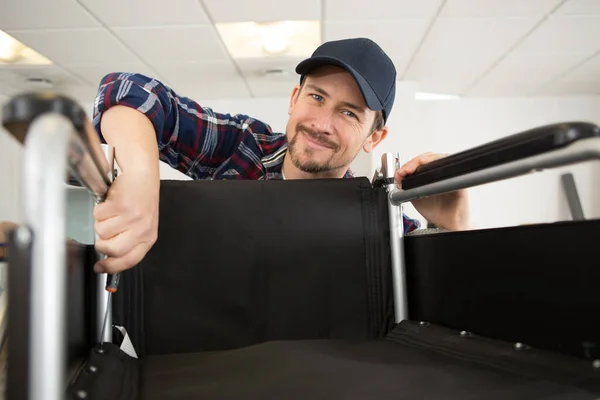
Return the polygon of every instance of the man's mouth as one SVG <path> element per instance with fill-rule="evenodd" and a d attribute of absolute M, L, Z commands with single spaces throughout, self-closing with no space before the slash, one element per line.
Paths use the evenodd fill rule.
<path fill-rule="evenodd" d="M 336 145 L 323 141 L 317 139 L 309 133 L 303 130 L 299 131 L 302 133 L 309 143 L 313 145 L 313 147 L 325 148 L 330 149 L 335 149 Z"/>

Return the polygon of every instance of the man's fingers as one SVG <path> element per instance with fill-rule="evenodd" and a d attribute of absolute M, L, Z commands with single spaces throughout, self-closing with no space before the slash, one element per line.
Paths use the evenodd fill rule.
<path fill-rule="evenodd" d="M 395 174 L 395 182 L 400 183 L 402 179 L 409 175 L 413 174 L 419 166 L 427 164 L 438 159 L 444 158 L 448 154 L 443 154 L 430 152 L 426 152 L 414 158 L 407 162 L 398 169 Z"/>
<path fill-rule="evenodd" d="M 131 231 L 126 231 L 108 239 L 102 239 L 100 238 L 96 240 L 95 247 L 98 252 L 108 257 L 121 257 L 128 253 L 132 250 L 136 243 L 131 236 L 132 235 Z"/>
<path fill-rule="evenodd" d="M 109 257 L 96 263 L 93 270 L 97 273 L 103 273 L 114 274 L 135 266 L 143 259 L 147 251 L 147 243 L 141 243 L 135 247 L 129 252 L 120 257 Z"/>
<path fill-rule="evenodd" d="M 95 222 L 94 227 L 95 231 L 99 238 L 106 240 L 110 239 L 125 231 L 124 223 L 122 217 L 118 216 L 113 217 Z"/>
<path fill-rule="evenodd" d="M 99 203 L 94 206 L 93 213 L 93 217 L 95 221 L 102 221 L 113 217 L 117 215 L 117 213 L 113 204 L 110 200 L 106 200 L 106 201 Z"/>

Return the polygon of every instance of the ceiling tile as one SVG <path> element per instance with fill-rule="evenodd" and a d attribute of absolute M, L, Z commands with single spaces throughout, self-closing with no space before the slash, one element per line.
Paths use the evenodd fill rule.
<path fill-rule="evenodd" d="M 81 88 L 90 88 L 91 86 L 69 72 L 57 66 L 23 66 L 21 67 L 4 67 L 0 68 L 0 86 L 4 84 L 3 80 L 10 77 L 11 81 L 5 84 L 12 90 L 13 94 L 30 91 L 49 90 L 62 94 L 69 94 L 68 90 L 76 88 L 81 94 Z M 49 80 L 53 86 L 47 86 L 43 84 L 28 80 L 28 78 L 45 79 Z M 72 97 L 78 101 L 83 100 L 89 102 L 93 102 L 94 96 L 94 92 L 91 95 L 83 98 L 80 96 Z"/>
<path fill-rule="evenodd" d="M 488 17 L 492 18 L 515 17 L 532 17 L 536 16 L 540 17 L 552 11 L 562 0 L 504 0 L 500 1 L 494 0 L 480 0 L 476 1 L 468 0 L 447 0 L 440 14 L 440 17 L 459 18 L 469 18 Z"/>
<path fill-rule="evenodd" d="M 76 65 L 103 64 L 110 61 L 119 62 L 137 62 L 137 58 L 118 40 L 105 29 L 81 29 L 79 30 L 55 30 L 11 31 L 7 32 L 16 38 L 56 63 L 63 66 Z"/>
<path fill-rule="evenodd" d="M 467 19 L 445 19 L 439 18 L 430 31 L 419 52 L 418 57 L 428 57 L 448 56 L 463 58 L 463 63 L 469 63 L 471 58 L 481 53 L 494 54 L 499 58 L 525 35 L 537 23 L 537 18 L 489 18 Z"/>
<path fill-rule="evenodd" d="M 221 60 L 229 58 L 228 54 L 213 26 L 194 26 L 159 28 L 119 28 L 113 29 L 116 35 L 147 63 L 194 62 L 200 61 Z"/>
<path fill-rule="evenodd" d="M 253 95 L 257 97 L 267 97 L 290 96 L 294 86 L 298 84 L 300 76 L 295 72 L 295 68 L 298 63 L 302 61 L 302 58 L 291 57 L 269 59 L 250 59 L 238 60 L 238 64 L 247 83 Z"/>
<path fill-rule="evenodd" d="M 109 73 L 121 72 L 126 73 L 138 73 L 153 78 L 160 79 L 158 73 L 144 64 L 140 63 L 112 63 L 111 62 L 101 65 L 75 66 L 70 66 L 67 70 L 80 77 L 89 84 L 97 86 L 105 75 Z"/>
<path fill-rule="evenodd" d="M 402 74 L 426 31 L 430 21 L 424 19 L 416 20 L 410 20 L 367 21 L 358 25 L 354 23 L 344 22 L 330 22 L 325 25 L 324 36 L 325 41 L 341 39 L 351 37 L 366 37 L 370 38 L 380 45 L 393 61 L 397 69 L 398 75 Z"/>
<path fill-rule="evenodd" d="M 88 12 L 73 0 L 54 0 L 50 1 L 28 0 L 4 0 L 0 2 L 0 29 L 5 30 L 26 30 L 41 29 L 64 28 L 79 28 L 98 27 L 101 25 Z"/>
<path fill-rule="evenodd" d="M 530 18 L 490 19 L 441 19 L 437 21 L 429 33 L 420 51 L 413 61 L 403 78 L 424 85 L 432 84 L 454 89 L 451 93 L 459 93 L 470 85 L 499 59 L 503 56 L 510 47 L 534 25 L 536 19 Z"/>
<path fill-rule="evenodd" d="M 600 95 L 600 81 L 578 81 L 574 82 L 556 81 L 540 90 L 539 94 L 547 96 L 554 95 L 568 95 L 572 96 L 583 95 Z"/>
<path fill-rule="evenodd" d="M 249 97 L 250 93 L 244 81 L 231 61 L 213 61 L 211 62 L 167 63 L 155 64 L 154 66 L 160 75 L 164 79 L 163 83 L 173 89 L 177 94 L 195 99 L 226 98 Z"/>
<path fill-rule="evenodd" d="M 442 3 L 442 0 L 373 0 L 369 1 L 359 0 L 322 0 L 325 2 L 324 11 L 325 14 L 323 19 L 326 21 L 354 21 L 359 22 L 358 27 L 366 20 L 375 19 L 380 20 L 406 18 L 431 18 L 435 16 Z"/>
<path fill-rule="evenodd" d="M 583 82 L 587 81 L 594 82 L 600 82 L 600 53 L 594 57 L 583 63 L 567 73 L 561 79 L 566 82 Z"/>
<path fill-rule="evenodd" d="M 79 103 L 90 119 L 92 118 L 93 114 L 93 106 L 94 102 L 97 92 L 97 87 L 90 85 L 66 85 L 58 88 L 57 93 L 67 96 L 71 98 L 75 101 Z"/>
<path fill-rule="evenodd" d="M 554 55 L 541 56 L 539 55 L 528 55 L 510 54 L 504 59 L 491 71 L 471 88 L 466 93 L 475 95 L 486 94 L 503 94 L 530 93 L 558 76 L 581 61 L 581 57 Z"/>
<path fill-rule="evenodd" d="M 236 61 L 236 62 L 245 78 L 256 78 L 267 77 L 290 80 L 295 82 L 299 79 L 299 75 L 295 71 L 296 66 L 303 60 L 303 57 L 274 57 L 270 58 L 265 58 L 241 59 Z"/>
<path fill-rule="evenodd" d="M 492 64 L 495 59 L 488 54 L 478 54 L 472 56 L 467 62 L 461 57 L 455 57 L 447 55 L 435 58 L 417 57 L 403 79 L 406 80 L 416 82 L 420 91 L 432 91 L 451 94 L 461 94 L 463 90 L 469 86 Z"/>
<path fill-rule="evenodd" d="M 599 50 L 600 50 L 600 42 L 597 37 L 600 37 L 600 15 L 596 16 L 553 16 L 549 18 L 537 29 L 520 44 L 514 51 L 523 54 L 575 54 L 590 55 Z"/>
<path fill-rule="evenodd" d="M 206 24 L 211 23 L 198 0 L 170 0 L 168 4 L 161 0 L 129 0 L 125 1 L 115 0 L 77 0 L 81 3 L 109 27 L 136 27 L 158 25 Z"/>
<path fill-rule="evenodd" d="M 556 12 L 556 14 L 561 15 L 600 15 L 600 1 L 596 0 L 569 0 L 559 8 Z"/>
<path fill-rule="evenodd" d="M 217 23 L 226 22 L 243 22 L 254 21 L 258 22 L 292 20 L 321 20 L 321 0 L 289 1 L 261 0 L 244 1 L 234 0 L 203 0 L 207 11 L 213 22 Z"/>

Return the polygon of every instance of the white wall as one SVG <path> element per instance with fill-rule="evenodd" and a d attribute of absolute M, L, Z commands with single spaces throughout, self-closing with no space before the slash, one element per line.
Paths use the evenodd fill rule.
<path fill-rule="evenodd" d="M 373 159 L 373 168 L 379 164 L 378 154 L 389 151 L 399 151 L 403 162 L 425 151 L 432 151 L 444 153 L 455 153 L 512 134 L 545 124 L 565 121 L 580 120 L 600 123 L 600 97 L 582 97 L 578 98 L 478 99 L 451 101 L 404 102 L 405 110 L 401 106 L 395 109 L 396 118 L 390 119 L 390 137 L 377 151 Z M 573 172 L 587 218 L 600 218 L 600 162 L 590 162 L 570 167 L 564 167 L 469 189 L 474 225 L 479 228 L 568 220 L 570 216 L 566 201 L 560 185 L 560 174 L 567 172 Z M 407 207 L 406 212 L 422 219 L 411 207 Z"/>
<path fill-rule="evenodd" d="M 539 125 L 566 120 L 585 120 L 600 123 L 600 97 L 515 99 L 475 99 L 471 100 L 414 102 L 414 90 L 410 84 L 400 84 L 395 109 L 388 123 L 390 130 L 388 138 L 371 155 L 361 154 L 352 166 L 357 175 L 371 177 L 380 160 L 381 154 L 388 151 L 399 152 L 401 159 L 405 161 L 425 151 L 452 153 Z M 600 218 L 600 163 L 590 163 L 549 171 L 470 189 L 473 218 L 477 227 L 503 226 L 541 222 L 549 222 L 569 219 L 568 210 L 559 183 L 559 174 L 570 170 L 574 173 L 586 215 L 591 218 Z M 17 172 L 21 161 L 21 147 L 0 128 L 0 220 L 20 220 L 18 203 L 19 177 Z M 288 98 L 268 98 L 227 101 L 198 101 L 220 112 L 244 113 L 265 121 L 276 131 L 284 131 L 287 119 Z M 166 179 L 186 179 L 164 163 L 161 167 L 161 178 Z M 404 209 L 409 215 L 422 219 L 410 204 Z"/>

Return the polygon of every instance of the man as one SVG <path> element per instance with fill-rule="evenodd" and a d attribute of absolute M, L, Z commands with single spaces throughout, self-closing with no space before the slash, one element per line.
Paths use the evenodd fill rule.
<path fill-rule="evenodd" d="M 95 266 L 96 272 L 114 273 L 135 266 L 157 240 L 159 192 L 159 159 L 195 179 L 309 179 L 350 177 L 349 165 L 361 149 L 369 153 L 388 135 L 388 129 L 385 125 L 392 108 L 395 94 L 396 70 L 391 60 L 376 43 L 364 37 L 323 43 L 310 58 L 297 65 L 296 71 L 301 75 L 300 83 L 293 88 L 288 111 L 289 117 L 285 133 L 275 134 L 268 125 L 245 115 L 220 114 L 176 93 L 156 80 L 137 74 L 108 74 L 101 82 L 94 110 L 94 124 L 102 139 L 115 147 L 117 161 L 123 172 L 112 185 L 106 201 L 94 209 L 98 238 L 96 248 L 108 257 Z M 468 223 L 467 199 L 464 191 L 413 201 L 419 213 L 439 227 L 451 230 L 465 229 Z M 437 154 L 426 153 L 406 163 L 395 175 L 397 184 L 419 166 L 441 157 Z M 417 222 L 403 215 L 407 232 L 418 227 Z"/>

